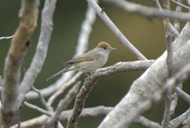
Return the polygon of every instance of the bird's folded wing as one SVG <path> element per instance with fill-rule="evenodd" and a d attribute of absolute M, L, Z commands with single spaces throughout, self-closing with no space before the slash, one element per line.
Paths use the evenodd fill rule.
<path fill-rule="evenodd" d="M 93 56 L 89 57 L 85 57 L 88 56 L 87 52 L 86 55 L 86 56 L 84 56 L 82 55 L 72 59 L 66 62 L 63 63 L 66 64 L 70 64 L 79 63 L 85 61 L 92 61 L 97 60 L 100 56 L 97 54 Z"/>

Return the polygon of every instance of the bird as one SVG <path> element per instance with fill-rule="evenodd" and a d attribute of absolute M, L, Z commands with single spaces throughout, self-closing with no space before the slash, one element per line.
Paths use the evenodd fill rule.
<path fill-rule="evenodd" d="M 90 72 L 97 69 L 102 67 L 107 62 L 109 54 L 112 50 L 116 50 L 117 49 L 112 47 L 106 42 L 100 42 L 97 46 L 97 47 L 87 52 L 72 59 L 66 62 L 63 63 L 68 66 L 65 67 L 65 68 L 53 75 L 48 78 L 47 77 L 47 81 L 58 75 L 63 73 L 66 72 L 74 70 L 76 71 L 80 71 L 84 73 L 88 76 L 87 72 Z"/>

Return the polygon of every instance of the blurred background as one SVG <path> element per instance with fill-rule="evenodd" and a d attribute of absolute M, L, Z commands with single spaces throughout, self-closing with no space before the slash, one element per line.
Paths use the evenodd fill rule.
<path fill-rule="evenodd" d="M 75 53 L 75 50 L 81 25 L 84 19 L 87 6 L 87 2 L 84 0 L 58 0 L 54 16 L 54 27 L 50 43 L 47 57 L 42 70 L 38 76 L 34 85 L 36 88 L 40 89 L 48 86 L 56 81 L 60 76 L 57 77 L 47 82 L 46 79 L 50 76 L 63 68 L 62 63 L 72 58 Z M 111 4 L 101 1 L 100 0 L 100 5 L 115 24 L 131 43 L 149 59 L 157 59 L 165 50 L 165 35 L 162 19 L 154 18 L 152 19 L 134 14 L 129 14 Z M 132 72 L 120 73 L 100 79 L 94 87 L 86 101 L 85 107 L 92 107 L 101 105 L 114 107 L 128 91 L 133 81 L 139 77 L 144 71 L 134 71 Z M 105 67 L 121 61 L 133 61 L 137 59 L 129 50 L 120 43 L 118 39 L 102 20 L 97 16 L 91 35 L 90 34 L 88 49 L 91 50 L 101 41 L 105 41 L 111 44 L 111 46 L 117 48 L 117 50 L 112 52 L 111 53 Z M 4 0 L 0 2 L 0 37 L 13 35 L 19 23 L 18 13 L 20 8 L 20 1 L 8 1 Z M 31 39 L 32 44 L 25 59 L 25 68 L 28 68 L 34 55 L 40 32 L 41 18 L 41 11 L 40 13 L 37 29 L 35 31 Z M 99 116 L 94 118 L 80 118 L 78 124 L 78 128 L 96 128 L 104 118 L 104 116 Z M 164 102 L 161 102 L 155 109 L 144 115 L 148 118 L 159 123 L 162 121 L 164 110 Z M 4 40 L 0 42 L 0 75 L 3 75 L 4 61 L 8 51 L 10 43 L 10 40 Z M 42 115 L 40 113 L 25 107 L 20 110 L 21 121 L 27 120 L 36 116 Z M 176 107 L 175 117 L 184 112 L 188 108 L 188 104 L 183 99 L 179 98 L 177 109 Z M 153 1 L 146 1 L 134 0 L 132 1 L 150 7 L 155 7 Z M 63 98 L 67 91 L 65 91 L 53 104 L 55 109 L 60 98 Z M 31 100 L 29 102 L 39 106 L 42 106 L 39 100 Z M 189 90 L 188 85 L 190 81 L 189 80 L 184 83 L 184 90 Z M 142 128 L 138 124 L 134 124 L 129 127 L 132 128 Z M 40 10 L 43 8 L 44 0 L 41 1 Z M 82 75 L 79 80 L 83 81 L 86 75 Z M 72 103 L 68 109 L 73 109 L 73 101 Z M 171 4 L 174 11 L 175 5 Z M 181 27 L 186 23 L 182 22 Z M 66 126 L 66 121 L 62 123 Z"/>

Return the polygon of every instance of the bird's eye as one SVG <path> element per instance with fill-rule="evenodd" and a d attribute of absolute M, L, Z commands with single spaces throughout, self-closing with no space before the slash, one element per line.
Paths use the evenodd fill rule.
<path fill-rule="evenodd" d="M 107 49 L 107 47 L 104 47 L 104 49 Z"/>

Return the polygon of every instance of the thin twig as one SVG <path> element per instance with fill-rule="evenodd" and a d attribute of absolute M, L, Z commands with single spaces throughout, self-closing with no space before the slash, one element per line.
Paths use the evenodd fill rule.
<path fill-rule="evenodd" d="M 33 86 L 32 85 L 32 90 L 36 92 L 37 93 L 38 93 L 40 100 L 42 104 L 45 108 L 45 109 L 49 111 L 53 111 L 52 107 L 50 106 L 52 105 L 47 104 L 47 103 L 42 95 L 40 91 Z"/>
<path fill-rule="evenodd" d="M 178 35 L 179 37 L 179 31 L 177 30 L 176 29 L 170 22 L 169 24 L 168 28 L 169 27 L 171 31 L 177 39 Z M 153 0 L 155 4 L 158 9 L 162 10 L 162 8 L 159 2 L 159 0 Z"/>
<path fill-rule="evenodd" d="M 180 89 L 182 88 L 176 87 L 175 86 L 174 90 L 177 94 L 187 102 L 190 104 L 190 95 L 189 95 L 185 92 L 182 90 Z"/>
<path fill-rule="evenodd" d="M 161 128 L 161 126 L 159 124 L 145 118 L 146 117 L 140 116 L 136 118 L 134 122 L 135 122 L 146 128 Z"/>
<path fill-rule="evenodd" d="M 169 27 L 172 33 L 177 37 L 179 36 L 179 33 L 171 23 L 169 23 Z M 159 2 L 159 0 L 153 0 L 153 1 L 158 9 L 163 11 L 161 6 Z"/>
<path fill-rule="evenodd" d="M 81 113 L 81 117 L 96 117 L 101 115 L 105 115 L 104 116 L 108 114 L 113 108 L 114 107 L 106 107 L 102 106 L 98 106 L 96 107 L 88 108 L 84 108 L 83 112 Z M 32 119 L 22 122 L 21 125 L 23 127 L 35 127 L 43 125 L 50 117 L 45 115 L 41 115 L 43 116 L 36 117 Z M 65 110 L 67 111 L 63 111 L 60 116 L 59 120 L 62 121 L 63 121 L 67 120 L 72 113 L 72 110 Z M 11 128 L 17 128 L 18 125 L 15 125 Z"/>
<path fill-rule="evenodd" d="M 20 128 L 20 115 L 18 110 L 17 114 L 18 124 L 18 128 Z"/>
<path fill-rule="evenodd" d="M 29 103 L 25 101 L 24 105 L 29 108 L 33 109 L 43 114 L 45 114 L 51 117 L 53 114 L 53 113 L 45 110 L 39 107 Z"/>
<path fill-rule="evenodd" d="M 50 128 L 55 126 L 55 124 L 59 119 L 61 112 L 67 108 L 67 107 L 71 102 L 74 98 L 78 92 L 81 82 L 82 81 L 78 81 L 70 90 L 67 94 L 65 98 L 60 101 L 58 106 L 54 114 L 53 115 L 46 123 L 43 127 L 44 128 Z"/>
<path fill-rule="evenodd" d="M 169 124 L 170 124 L 169 127 L 170 128 L 178 128 L 190 115 L 190 107 L 187 111 L 177 117 L 172 120 L 171 120 Z"/>
<path fill-rule="evenodd" d="M 178 20 L 174 20 L 174 26 L 175 28 L 179 33 L 180 29 L 180 21 Z M 177 6 L 175 12 L 176 10 L 176 13 L 180 14 L 182 9 L 180 6 Z M 182 3 L 183 0 L 177 0 L 178 3 Z M 175 36 L 174 34 L 174 41 L 177 37 L 176 34 Z"/>
<path fill-rule="evenodd" d="M 80 76 L 80 75 L 84 74 L 82 72 L 78 72 L 74 77 L 73 75 L 73 78 L 69 81 L 63 85 L 63 87 L 52 95 L 48 100 L 48 105 L 51 106 L 53 102 L 56 98 L 58 96 L 62 93 L 63 93 L 64 90 L 75 82 Z"/>
<path fill-rule="evenodd" d="M 121 32 L 110 19 L 106 14 L 99 6 L 96 2 L 95 0 L 87 0 L 89 4 L 93 7 L 96 12 L 102 19 L 106 24 L 119 39 L 122 44 L 126 47 L 138 58 L 142 60 L 146 60 L 148 59 L 129 42 L 129 41 Z"/>
<path fill-rule="evenodd" d="M 14 35 L 10 36 L 0 37 L 0 41 L 3 40 L 5 40 L 12 39 Z"/>
<path fill-rule="evenodd" d="M 179 6 L 185 9 L 190 10 L 190 8 L 187 6 L 183 4 L 181 4 L 181 3 L 174 0 L 169 0 L 172 2 L 178 6 Z"/>
<path fill-rule="evenodd" d="M 171 117 L 174 116 L 175 109 L 177 105 L 179 95 L 175 92 L 174 93 L 172 96 L 172 100 L 170 110 L 170 115 Z M 182 87 L 182 84 L 180 84 L 177 86 L 181 85 Z M 174 91 L 176 87 L 177 88 L 176 86 L 174 89 Z"/>

